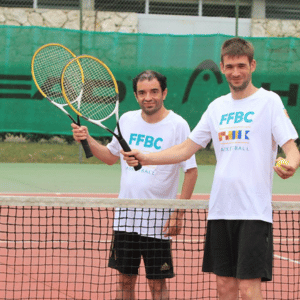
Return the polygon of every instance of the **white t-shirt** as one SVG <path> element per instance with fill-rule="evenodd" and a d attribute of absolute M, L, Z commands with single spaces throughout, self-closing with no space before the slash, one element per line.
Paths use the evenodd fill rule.
<path fill-rule="evenodd" d="M 256 93 L 247 98 L 235 101 L 230 94 L 218 98 L 211 103 L 199 122 L 190 135 L 190 139 L 204 148 L 212 138 L 217 161 L 210 199 L 208 219 L 242 219 L 261 220 L 272 223 L 272 208 L 271 204 L 272 196 L 273 167 L 276 159 L 278 145 L 281 146 L 291 139 L 296 139 L 298 135 L 287 114 L 280 97 L 274 93 L 260 88 Z"/>
<path fill-rule="evenodd" d="M 177 195 L 178 189 L 179 176 L 180 167 L 185 173 L 188 169 L 197 167 L 195 157 L 195 155 L 188 160 L 179 164 L 154 166 L 144 166 L 137 172 L 131 167 L 121 158 L 121 167 L 122 171 L 119 198 L 124 199 L 175 199 Z M 161 121 L 157 123 L 151 124 L 144 121 L 141 115 L 141 110 L 126 112 L 120 119 L 120 126 L 123 137 L 127 142 L 131 149 L 138 149 L 144 153 L 149 153 L 161 151 L 183 142 L 190 135 L 190 129 L 188 123 L 181 117 L 172 111 Z M 163 238 L 162 233 L 162 227 L 168 219 L 170 212 L 165 210 L 137 209 L 118 209 L 115 213 L 114 229 L 122 231 L 135 232 L 139 234 L 159 238 Z M 115 137 L 107 146 L 113 155 L 120 156 L 121 147 Z"/>

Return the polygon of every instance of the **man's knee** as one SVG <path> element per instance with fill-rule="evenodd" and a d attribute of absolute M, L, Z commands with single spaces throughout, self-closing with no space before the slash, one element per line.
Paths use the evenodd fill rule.
<path fill-rule="evenodd" d="M 238 293 L 238 282 L 236 278 L 230 277 L 221 276 L 217 276 L 217 287 L 218 293 L 221 299 L 224 299 L 221 297 L 227 296 L 228 299 L 237 299 Z"/>
<path fill-rule="evenodd" d="M 153 299 L 168 300 L 169 298 L 169 293 L 167 287 L 166 280 L 164 279 L 158 279 L 156 280 L 148 280 L 148 282 L 152 295 Z"/>
<path fill-rule="evenodd" d="M 124 290 L 133 290 L 136 282 L 137 276 L 135 275 L 128 275 L 120 274 L 119 277 L 119 283 L 120 287 Z"/>
<path fill-rule="evenodd" d="M 251 300 L 253 299 L 258 300 L 262 299 L 261 286 L 261 279 L 259 278 L 257 279 L 247 279 L 239 280 L 239 288 L 242 299 Z"/>

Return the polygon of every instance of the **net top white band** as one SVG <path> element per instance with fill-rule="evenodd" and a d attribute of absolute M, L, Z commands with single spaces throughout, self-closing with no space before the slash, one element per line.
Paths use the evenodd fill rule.
<path fill-rule="evenodd" d="M 200 200 L 168 199 L 130 199 L 108 198 L 70 197 L 58 197 L 36 196 L 9 196 L 0 196 L 0 205 L 17 206 L 41 206 L 64 207 L 95 207 L 128 208 L 155 208 L 160 209 L 164 208 L 169 209 L 208 209 L 209 200 Z M 273 205 L 273 210 L 283 210 L 300 211 L 300 203 L 295 201 L 275 201 L 271 204 Z"/>

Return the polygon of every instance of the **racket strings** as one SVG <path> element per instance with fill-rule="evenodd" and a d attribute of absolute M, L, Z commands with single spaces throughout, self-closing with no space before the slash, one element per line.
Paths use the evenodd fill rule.
<path fill-rule="evenodd" d="M 72 61 L 65 70 L 63 80 L 63 84 L 66 96 L 74 108 L 86 117 L 96 120 L 102 120 L 114 113 L 118 97 L 115 84 L 111 76 L 104 66 L 96 60 L 91 57 L 80 57 Z"/>
<path fill-rule="evenodd" d="M 64 67 L 74 56 L 64 48 L 60 46 L 54 45 L 50 45 L 41 49 L 36 55 L 33 62 L 33 73 L 37 84 L 40 90 L 44 95 L 52 100 L 58 104 L 67 104 L 62 94 L 60 82 L 61 75 Z"/>

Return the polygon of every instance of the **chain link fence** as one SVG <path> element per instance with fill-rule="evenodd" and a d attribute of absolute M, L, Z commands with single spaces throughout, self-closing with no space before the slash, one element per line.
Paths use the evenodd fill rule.
<path fill-rule="evenodd" d="M 70 9 L 86 9 L 100 11 L 127 12 L 133 12 L 143 14 L 185 15 L 190 16 L 225 17 L 252 18 L 252 17 L 272 19 L 300 20 L 300 0 L 208 0 L 1 0 L 0 7 L 29 8 Z"/>

